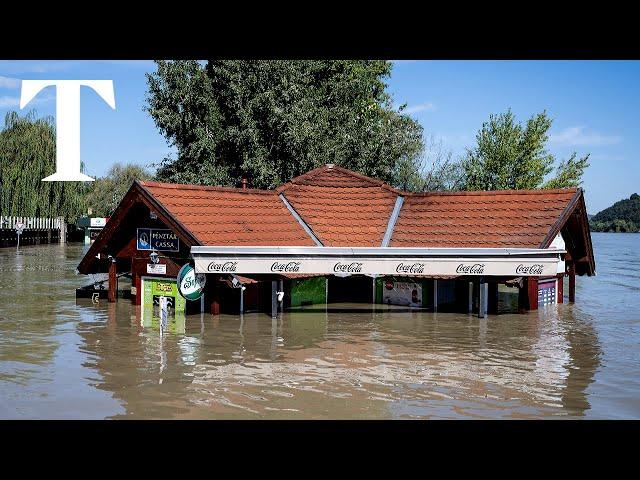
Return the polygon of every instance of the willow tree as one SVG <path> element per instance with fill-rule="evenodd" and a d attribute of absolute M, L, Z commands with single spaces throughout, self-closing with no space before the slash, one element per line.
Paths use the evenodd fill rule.
<path fill-rule="evenodd" d="M 4 127 L 0 132 L 0 214 L 4 216 L 51 217 L 64 216 L 68 221 L 73 220 L 84 210 L 84 196 L 87 186 L 80 182 L 45 182 L 41 180 L 55 172 L 56 147 L 54 122 L 51 117 L 38 118 L 34 110 L 22 117 L 16 112 L 11 111 L 6 114 Z"/>

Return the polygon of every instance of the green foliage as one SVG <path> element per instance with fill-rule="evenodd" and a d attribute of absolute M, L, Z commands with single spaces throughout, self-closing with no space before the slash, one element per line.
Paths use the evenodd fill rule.
<path fill-rule="evenodd" d="M 588 160 L 590 154 L 585 155 L 584 157 L 578 158 L 576 152 L 573 152 L 569 159 L 561 162 L 558 166 L 556 176 L 545 183 L 542 188 L 553 189 L 579 187 L 582 183 L 582 177 L 584 172 L 589 165 Z"/>
<path fill-rule="evenodd" d="M 591 221 L 590 224 L 590 229 L 595 232 L 605 232 L 628 233 L 636 233 L 639 231 L 638 228 L 634 222 L 621 219 L 615 219 L 617 220 L 597 222 Z"/>
<path fill-rule="evenodd" d="M 460 188 L 461 171 L 460 163 L 454 161 L 451 152 L 443 149 L 442 141 L 437 142 L 431 136 L 422 154 L 414 157 L 402 157 L 396 164 L 392 185 L 402 190 L 416 192 L 456 190 Z"/>
<path fill-rule="evenodd" d="M 552 121 L 544 111 L 531 117 L 524 126 L 517 122 L 512 112 L 509 110 L 505 113 L 490 116 L 489 121 L 484 123 L 476 136 L 476 146 L 467 150 L 465 157 L 461 161 L 462 176 L 461 185 L 468 190 L 536 189 L 537 188 L 565 188 L 579 185 L 584 171 L 588 164 L 588 156 L 577 159 L 575 153 L 566 161 L 560 163 L 555 177 L 544 184 L 544 179 L 553 169 L 555 158 L 545 148 Z"/>
<path fill-rule="evenodd" d="M 141 166 L 129 164 L 124 166 L 119 163 L 117 163 L 112 166 L 104 177 L 97 178 L 92 184 L 86 198 L 86 203 L 87 207 L 92 209 L 92 215 L 100 217 L 106 217 L 111 215 L 118 205 L 135 180 L 145 180 L 151 178 L 151 173 Z"/>
<path fill-rule="evenodd" d="M 620 200 L 610 207 L 603 210 L 592 217 L 590 223 L 591 229 L 595 231 L 632 232 L 637 232 L 640 225 L 640 197 L 636 192 L 627 199 Z"/>
<path fill-rule="evenodd" d="M 422 150 L 422 126 L 408 116 L 394 110 L 384 80 L 390 75 L 391 63 L 384 61 L 241 61 L 219 60 L 203 65 L 195 61 L 157 61 L 157 72 L 148 75 L 148 111 L 167 140 L 177 148 L 177 158 L 165 158 L 157 173 L 158 179 L 177 182 L 236 186 L 242 177 L 247 176 L 253 188 L 272 188 L 298 175 L 326 163 L 332 163 L 393 183 L 397 162 L 418 157 Z"/>
<path fill-rule="evenodd" d="M 37 118 L 34 110 L 23 117 L 12 111 L 6 114 L 4 127 L 0 132 L 0 213 L 4 216 L 28 216 L 51 217 L 64 216 L 67 221 L 74 221 L 83 210 L 83 197 L 87 187 L 82 182 L 44 182 L 40 180 L 54 173 L 56 152 L 54 121 L 49 117 Z"/>

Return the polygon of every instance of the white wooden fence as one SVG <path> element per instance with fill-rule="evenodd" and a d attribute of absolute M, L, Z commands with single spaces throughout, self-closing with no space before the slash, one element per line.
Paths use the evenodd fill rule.
<path fill-rule="evenodd" d="M 16 228 L 15 225 L 21 222 L 25 229 L 40 230 L 44 230 L 53 229 L 51 230 L 61 229 L 63 224 L 63 217 L 53 218 L 31 217 L 23 217 L 7 216 L 9 217 L 0 216 L 0 229 L 8 230 L 12 230 Z"/>

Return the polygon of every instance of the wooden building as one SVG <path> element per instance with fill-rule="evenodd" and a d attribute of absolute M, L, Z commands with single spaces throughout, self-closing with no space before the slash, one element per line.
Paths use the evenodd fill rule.
<path fill-rule="evenodd" d="M 115 301 L 117 274 L 131 273 L 131 301 L 140 305 L 154 282 L 175 279 L 179 269 L 186 263 L 194 263 L 196 271 L 208 274 L 204 302 L 210 313 L 248 311 L 273 311 L 276 290 L 285 292 L 281 307 L 292 308 L 311 303 L 339 302 L 394 303 L 416 308 L 497 313 L 505 309 L 501 298 L 515 292 L 516 310 L 535 310 L 541 304 L 564 301 L 563 278 L 568 276 L 568 300 L 575 301 L 575 275 L 595 275 L 595 264 L 582 189 L 410 193 L 398 190 L 380 181 L 330 164 L 301 175 L 273 190 L 213 187 L 145 182 L 134 183 L 77 268 L 83 274 L 110 272 L 109 300 Z M 200 310 L 200 302 L 187 302 L 187 311 Z"/>

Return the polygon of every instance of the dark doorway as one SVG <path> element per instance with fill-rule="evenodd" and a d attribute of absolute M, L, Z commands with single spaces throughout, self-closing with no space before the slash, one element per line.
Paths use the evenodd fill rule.
<path fill-rule="evenodd" d="M 373 303 L 373 279 L 365 276 L 358 276 L 340 277 L 330 276 L 328 279 L 328 303 L 340 303 L 344 302 L 367 303 Z"/>

